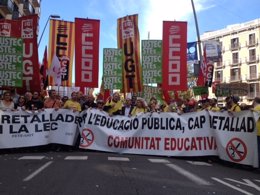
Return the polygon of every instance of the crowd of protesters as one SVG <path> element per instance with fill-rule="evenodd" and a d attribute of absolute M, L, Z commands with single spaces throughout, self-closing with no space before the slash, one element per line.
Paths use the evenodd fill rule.
<path fill-rule="evenodd" d="M 238 112 L 245 110 L 255 111 L 260 113 L 260 97 L 255 97 L 251 105 L 239 104 L 239 96 L 229 96 L 225 98 L 225 105 L 221 107 L 218 106 L 218 102 L 216 98 L 208 99 L 203 99 L 198 101 L 193 98 L 189 99 L 173 99 L 167 103 L 158 101 L 154 96 L 147 103 L 144 99 L 133 94 L 131 96 L 127 95 L 123 99 L 120 93 L 116 92 L 105 101 L 101 98 L 97 97 L 96 100 L 93 95 L 85 95 L 81 92 L 71 92 L 71 99 L 67 96 L 60 97 L 55 90 L 48 90 L 48 96 L 42 95 L 45 93 L 33 92 L 26 92 L 24 95 L 18 96 L 10 91 L 5 91 L 0 98 L 0 110 L 5 111 L 9 110 L 13 111 L 18 110 L 41 111 L 45 109 L 52 108 L 57 110 L 61 108 L 68 109 L 79 112 L 89 109 L 98 109 L 102 111 L 107 112 L 109 116 L 122 115 L 130 117 L 149 112 L 149 113 L 158 112 L 156 113 L 165 112 L 175 112 L 179 114 L 204 110 L 215 111 L 215 112 L 228 111 L 229 113 Z M 258 150 L 260 154 L 260 117 L 256 123 L 258 144 Z"/>

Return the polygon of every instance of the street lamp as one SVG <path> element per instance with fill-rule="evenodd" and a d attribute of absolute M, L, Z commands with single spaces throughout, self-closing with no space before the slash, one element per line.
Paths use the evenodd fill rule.
<path fill-rule="evenodd" d="M 51 18 L 60 18 L 60 16 L 58 15 L 50 15 L 47 20 L 43 30 L 40 37 L 38 44 L 38 48 L 41 42 L 41 38 L 42 39 L 44 33 L 48 23 Z"/>

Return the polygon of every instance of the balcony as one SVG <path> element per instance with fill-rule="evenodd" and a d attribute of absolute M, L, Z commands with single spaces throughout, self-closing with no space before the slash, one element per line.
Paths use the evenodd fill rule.
<path fill-rule="evenodd" d="M 230 77 L 230 82 L 241 82 L 242 80 L 241 75 L 234 75 Z"/>
<path fill-rule="evenodd" d="M 260 80 L 260 73 L 251 73 L 250 75 L 246 75 L 246 79 L 248 82 L 257 81 L 255 80 Z"/>
<path fill-rule="evenodd" d="M 223 77 L 215 77 L 214 81 L 217 82 L 222 83 L 223 81 Z"/>
<path fill-rule="evenodd" d="M 247 99 L 252 100 L 256 97 L 260 97 L 260 92 L 258 91 L 254 91 L 256 92 L 249 92 L 247 95 Z"/>
<path fill-rule="evenodd" d="M 41 1 L 42 0 L 33 0 L 31 1 L 33 6 L 36 7 L 40 7 Z"/>
<path fill-rule="evenodd" d="M 230 62 L 230 66 L 240 66 L 241 64 L 241 59 L 235 58 L 231 61 L 233 62 Z"/>
<path fill-rule="evenodd" d="M 220 69 L 225 68 L 225 64 L 222 62 L 217 62 L 215 67 L 216 69 Z"/>
<path fill-rule="evenodd" d="M 10 0 L 1 0 L 0 3 L 0 11 L 2 11 L 5 15 L 7 14 L 11 14 L 13 12 L 14 6 L 13 2 Z"/>
<path fill-rule="evenodd" d="M 246 42 L 246 46 L 249 47 L 256 47 L 258 44 L 258 40 L 252 39 L 253 40 L 248 40 L 250 41 Z"/>
<path fill-rule="evenodd" d="M 35 12 L 34 8 L 33 7 L 29 1 L 30 0 L 24 0 L 24 3 L 23 10 L 26 16 L 27 15 L 34 14 Z"/>
<path fill-rule="evenodd" d="M 232 51 L 241 49 L 240 48 L 240 44 L 238 43 L 234 43 L 230 45 L 230 50 Z"/>
<path fill-rule="evenodd" d="M 246 58 L 246 63 L 249 64 L 255 63 L 259 63 L 259 56 L 254 55 L 250 55 L 252 56 L 249 56 L 249 58 Z"/>

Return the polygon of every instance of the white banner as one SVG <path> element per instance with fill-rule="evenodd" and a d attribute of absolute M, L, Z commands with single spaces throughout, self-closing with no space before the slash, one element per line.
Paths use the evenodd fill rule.
<path fill-rule="evenodd" d="M 254 117 L 253 112 L 249 111 L 243 111 L 230 114 L 232 113 L 224 112 L 221 113 L 217 112 L 210 112 L 211 129 L 213 129 L 215 137 L 216 138 L 219 157 L 224 160 L 240 164 L 251 165 L 258 168 L 258 157 L 257 142 L 256 125 Z"/>
<path fill-rule="evenodd" d="M 0 110 L 0 148 L 14 148 L 32 146 L 45 145 L 51 143 L 55 143 L 69 145 L 73 145 L 75 139 L 78 134 L 77 127 L 77 121 L 80 120 L 78 113 L 68 110 L 64 109 L 59 109 L 57 112 L 53 109 L 45 109 L 44 111 L 35 113 L 28 111 L 14 111 L 4 112 Z"/>
<path fill-rule="evenodd" d="M 196 156 L 217 155 L 216 142 L 211 131 L 207 111 L 200 112 L 188 113 L 181 116 L 175 113 L 146 113 L 132 118 L 121 116 L 116 116 L 110 117 L 104 112 L 95 109 L 91 109 L 80 114 L 84 119 L 79 128 L 82 136 L 80 148 L 122 153 L 143 154 L 173 156 Z"/>

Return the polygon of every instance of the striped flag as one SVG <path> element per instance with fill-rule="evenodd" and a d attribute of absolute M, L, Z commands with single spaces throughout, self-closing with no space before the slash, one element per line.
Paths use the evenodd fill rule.
<path fill-rule="evenodd" d="M 51 18 L 50 23 L 49 41 L 48 62 L 49 66 L 51 65 L 55 55 L 56 56 L 60 62 L 61 86 L 67 86 L 71 87 L 72 85 L 72 71 L 74 52 L 75 42 L 74 38 L 75 34 L 74 23 L 72 22 L 57 20 L 52 20 Z M 58 82 L 54 83 L 54 78 L 50 78 L 49 82 L 50 85 L 54 85 Z"/>
<path fill-rule="evenodd" d="M 124 93 L 129 92 L 141 92 L 142 90 L 141 68 L 140 61 L 140 42 L 138 24 L 138 15 L 136 14 L 134 15 L 126 16 L 122 18 L 119 18 L 117 22 L 117 32 L 118 48 L 122 49 L 123 51 L 123 91 Z"/>

